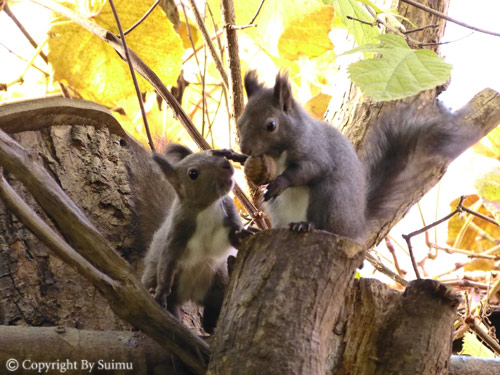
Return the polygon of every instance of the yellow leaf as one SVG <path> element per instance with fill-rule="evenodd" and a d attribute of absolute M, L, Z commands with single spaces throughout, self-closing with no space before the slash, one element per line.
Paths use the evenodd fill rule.
<path fill-rule="evenodd" d="M 84 98 L 98 102 L 108 106 L 114 106 L 120 99 L 135 95 L 134 89 L 128 66 L 111 47 L 86 30 L 71 22 L 62 22 L 53 25 L 51 31 L 54 36 L 49 42 L 49 58 L 54 70 L 54 79 L 66 82 Z M 183 48 L 181 39 L 162 10 L 158 6 L 139 26 L 126 36 L 127 44 L 155 72 L 166 85 L 175 85 L 181 68 Z M 98 3 L 91 0 L 82 0 L 78 2 L 77 9 L 87 9 L 81 17 L 91 17 L 99 25 L 117 34 L 118 32 L 110 6 L 106 3 L 100 10 L 95 8 Z M 141 1 L 116 0 L 116 5 L 122 26 L 125 30 L 130 27 L 145 14 L 151 5 Z M 151 86 L 138 76 L 141 91 L 152 91 Z M 93 6 L 88 7 L 89 1 Z"/>
<path fill-rule="evenodd" d="M 332 7 L 324 5 L 312 9 L 306 14 L 295 14 L 295 17 L 288 20 L 288 24 L 278 42 L 278 49 L 281 56 L 291 60 L 295 60 L 302 56 L 306 56 L 310 58 L 317 57 L 334 48 L 328 34 L 331 29 L 334 12 Z"/>
<path fill-rule="evenodd" d="M 314 117 L 319 120 L 323 120 L 323 116 L 328 106 L 331 99 L 331 96 L 320 92 L 315 96 L 305 103 L 305 108 L 309 114 L 310 114 Z"/>
<path fill-rule="evenodd" d="M 189 36 L 188 30 L 186 26 L 186 23 L 182 21 L 179 25 L 178 32 L 182 40 L 183 45 L 185 49 L 193 48 L 190 38 L 190 35 L 194 45 L 196 48 L 201 42 L 201 34 L 197 27 L 190 22 L 189 23 L 189 28 L 190 34 Z"/>
<path fill-rule="evenodd" d="M 480 233 L 471 226 L 465 227 L 466 222 L 458 215 L 456 215 L 448 221 L 448 235 L 447 244 L 450 246 L 473 251 L 479 253 L 487 250 L 492 247 L 492 243 L 487 239 L 480 235 Z M 487 233 L 493 238 L 500 238 L 500 228 L 493 224 L 478 217 L 474 217 L 472 222 L 476 228 Z M 478 259 L 465 267 L 465 271 L 480 270 L 490 270 L 494 268 L 494 261 L 482 259 Z M 479 198 L 477 195 L 470 195 L 464 200 L 463 205 L 484 215 L 492 217 L 483 204 L 478 210 L 476 206 Z M 458 204 L 459 198 L 450 203 L 451 209 L 454 210 Z"/>
<path fill-rule="evenodd" d="M 305 15 L 309 14 L 313 10 L 321 6 L 319 0 L 287 0 L 286 2 L 279 0 L 266 0 L 263 5 L 255 21 L 256 27 L 249 28 L 239 31 L 253 39 L 257 44 L 273 55 L 278 55 L 278 42 L 282 34 L 289 25 L 291 26 Z M 234 0 L 235 15 L 237 25 L 243 25 L 248 24 L 253 17 L 262 2 L 261 0 Z M 220 0 L 207 0 L 214 16 L 215 22 L 220 29 L 222 25 L 220 14 Z M 319 35 L 314 35 L 315 39 Z"/>

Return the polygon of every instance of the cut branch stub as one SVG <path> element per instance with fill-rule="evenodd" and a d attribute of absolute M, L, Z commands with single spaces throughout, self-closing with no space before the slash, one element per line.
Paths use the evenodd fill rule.
<path fill-rule="evenodd" d="M 452 342 L 453 323 L 456 317 L 456 311 L 460 298 L 453 289 L 433 280 L 423 279 L 410 282 L 404 293 L 393 290 L 376 280 L 362 279 L 356 282 L 346 302 L 346 307 L 348 319 L 344 338 L 334 337 L 334 341 L 342 340 L 345 346 L 342 353 L 335 354 L 343 357 L 339 370 L 335 364 L 328 372 L 333 374 L 368 375 L 402 374 L 443 375 L 447 374 Z M 341 347 L 343 344 L 333 342 L 332 347 Z"/>
<path fill-rule="evenodd" d="M 361 265 L 364 253 L 361 246 L 348 240 L 323 231 L 316 231 L 304 234 L 282 229 L 260 232 L 245 243 L 238 256 L 212 346 L 213 352 L 208 374 L 320 374 L 324 373 L 329 340 L 343 304 L 347 288 L 351 281 L 356 268 Z"/>

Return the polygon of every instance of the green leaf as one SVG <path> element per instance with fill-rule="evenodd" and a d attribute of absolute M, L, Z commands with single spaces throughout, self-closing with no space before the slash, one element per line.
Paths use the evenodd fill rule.
<path fill-rule="evenodd" d="M 475 357 L 491 358 L 495 358 L 494 353 L 479 341 L 475 334 L 469 332 L 465 332 L 463 339 L 463 348 L 461 354 L 469 355 Z"/>
<path fill-rule="evenodd" d="M 114 106 L 120 100 L 136 94 L 135 92 L 128 65 L 120 59 L 114 49 L 86 30 L 71 22 L 64 21 L 53 25 L 51 31 L 54 36 L 49 42 L 49 60 L 53 67 L 55 79 L 65 81 L 86 99 L 92 100 L 108 106 Z M 153 69 L 165 85 L 174 85 L 180 72 L 184 48 L 181 40 L 163 11 L 158 6 L 148 18 L 126 37 L 127 43 L 149 67 Z M 119 33 L 110 7 L 106 1 L 101 3 L 88 0 L 80 0 L 75 11 L 80 10 L 82 17 L 90 18 L 98 24 L 115 33 Z M 117 0 L 116 5 L 123 29 L 127 29 L 143 16 L 150 6 L 142 1 Z M 154 90 L 137 74 L 142 92 Z"/>
<path fill-rule="evenodd" d="M 358 2 L 354 0 L 333 0 L 334 10 L 335 8 L 335 14 L 340 16 L 343 22 L 346 26 L 349 33 L 353 35 L 355 42 L 360 46 L 369 43 L 377 42 L 377 37 L 380 33 L 377 27 L 368 25 L 355 20 L 350 20 L 346 17 L 348 16 L 371 23 L 374 23 L 374 18 L 366 12 Z"/>
<path fill-rule="evenodd" d="M 387 101 L 404 98 L 418 93 L 423 90 L 430 89 L 446 82 L 449 78 L 452 67 L 432 51 L 423 49 L 415 50 L 410 48 L 402 37 L 390 34 L 379 35 L 380 45 L 369 44 L 353 49 L 348 53 L 361 52 L 370 52 L 380 54 L 381 57 L 362 60 L 350 65 L 348 69 L 351 78 L 365 94 L 377 101 Z"/>

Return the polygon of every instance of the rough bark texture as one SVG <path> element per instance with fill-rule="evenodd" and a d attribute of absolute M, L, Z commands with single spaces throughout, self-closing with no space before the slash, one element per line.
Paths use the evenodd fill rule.
<path fill-rule="evenodd" d="M 295 233 L 284 229 L 263 232 L 251 238 L 240 251 L 218 325 L 212 347 L 213 351 L 208 374 L 324 374 L 326 369 L 326 358 L 329 340 L 343 303 L 344 295 L 355 271 L 362 261 L 363 253 L 359 245 L 326 232 L 319 231 L 305 234 Z"/>
<path fill-rule="evenodd" d="M 38 362 L 59 364 L 67 369 L 64 373 L 69 375 L 76 374 L 89 373 L 89 363 L 94 365 L 92 373 L 121 374 L 127 373 L 140 374 L 151 374 L 156 373 L 173 374 L 174 370 L 169 354 L 150 338 L 141 333 L 125 331 L 109 331 L 103 332 L 72 329 L 61 327 L 22 327 L 0 326 L 0 363 L 2 367 L 10 359 L 16 359 L 21 366 L 14 374 L 32 374 L 38 371 L 28 369 L 31 365 Z M 63 372 L 56 369 L 48 372 L 54 374 Z M 96 371 L 99 367 L 103 368 L 107 366 L 107 370 Z M 24 360 L 29 360 L 24 365 L 27 369 L 22 369 Z M 125 371 L 120 369 L 121 366 L 127 366 Z M 104 347 L 107 351 L 105 356 L 103 352 Z M 28 339 L 32 345 L 27 345 Z"/>
<path fill-rule="evenodd" d="M 476 358 L 464 356 L 451 356 L 450 367 L 449 375 L 496 375 L 500 373 L 500 359 L 486 359 Z"/>
<path fill-rule="evenodd" d="M 107 128 L 100 129 L 89 126 L 54 126 L 38 131 L 28 131 L 13 135 L 14 139 L 33 152 L 36 158 L 46 167 L 75 202 L 100 229 L 126 259 L 136 263 L 140 254 L 133 246 L 132 209 L 133 205 L 126 164 L 127 144 L 118 135 L 110 134 Z M 3 311 L 0 321 L 5 324 L 52 325 L 63 324 L 69 327 L 103 329 L 122 329 L 128 326 L 114 315 L 99 293 L 82 277 L 47 250 L 0 202 L 0 295 Z M 19 183 L 11 182 L 32 207 L 37 207 L 35 201 Z M 47 222 L 48 219 L 41 209 L 36 210 Z M 95 314 L 96 308 L 101 313 Z"/>
<path fill-rule="evenodd" d="M 416 374 L 443 375 L 448 374 L 448 362 L 451 352 L 451 342 L 452 326 L 456 316 L 456 308 L 460 300 L 452 289 L 431 280 L 417 280 L 410 283 L 404 293 L 393 290 L 376 280 L 362 279 L 356 281 L 353 290 L 349 295 L 345 307 L 346 322 L 342 345 L 338 346 L 337 355 L 342 355 L 342 361 L 339 365 L 334 357 L 331 362 L 332 374 Z"/>

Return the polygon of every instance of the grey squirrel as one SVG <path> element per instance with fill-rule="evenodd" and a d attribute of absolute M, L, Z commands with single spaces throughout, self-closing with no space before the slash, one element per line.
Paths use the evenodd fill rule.
<path fill-rule="evenodd" d="M 176 192 L 176 197 L 160 227 L 154 234 L 144 261 L 145 265 L 142 281 L 146 288 L 153 291 L 156 300 L 167 305 L 167 310 L 180 318 L 180 305 L 189 300 L 194 301 L 204 307 L 202 326 L 207 333 L 212 333 L 218 318 L 228 278 L 227 259 L 246 234 L 233 201 L 228 195 L 232 188 L 233 167 L 227 159 L 210 151 L 194 153 L 184 146 L 177 144 L 169 144 L 165 151 L 165 156 L 155 153 L 152 158 L 157 163 Z"/>
<path fill-rule="evenodd" d="M 287 74 L 279 73 L 273 88 L 267 88 L 259 81 L 255 71 L 250 71 L 245 75 L 244 83 L 248 98 L 248 103 L 238 121 L 241 152 L 253 157 L 267 154 L 274 158 L 278 166 L 278 176 L 268 184 L 264 199 L 274 227 L 290 226 L 292 230 L 307 231 L 314 227 L 363 242 L 371 224 L 384 217 L 387 212 L 395 209 L 394 202 L 405 193 L 405 186 L 418 178 L 415 167 L 424 165 L 432 158 L 454 159 L 467 146 L 480 138 L 473 128 L 457 127 L 458 119 L 443 110 L 433 109 L 418 112 L 409 107 L 400 107 L 383 116 L 367 135 L 366 147 L 358 155 L 349 140 L 336 129 L 328 124 L 314 119 L 294 100 Z"/>

